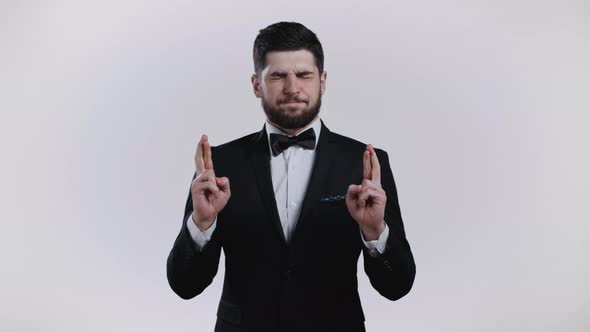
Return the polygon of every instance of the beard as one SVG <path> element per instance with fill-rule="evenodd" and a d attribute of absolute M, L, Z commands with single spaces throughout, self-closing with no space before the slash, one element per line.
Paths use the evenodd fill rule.
<path fill-rule="evenodd" d="M 282 128 L 289 129 L 296 129 L 305 127 L 314 120 L 319 113 L 321 105 L 321 92 L 315 104 L 314 104 L 301 110 L 301 114 L 297 116 L 290 115 L 290 111 L 279 107 L 273 107 L 266 102 L 264 98 L 261 98 L 262 107 L 268 119 L 273 123 Z"/>

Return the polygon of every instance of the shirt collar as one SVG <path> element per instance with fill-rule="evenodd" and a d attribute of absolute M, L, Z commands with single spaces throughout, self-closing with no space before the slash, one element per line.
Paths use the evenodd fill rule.
<path fill-rule="evenodd" d="M 315 144 L 316 148 L 318 143 L 321 130 L 321 123 L 319 115 L 317 118 L 301 130 L 296 136 L 300 134 L 306 130 L 310 127 L 314 129 L 315 137 Z M 266 121 L 265 126 L 269 148 L 269 152 L 270 150 L 272 156 L 272 151 L 270 145 L 270 134 L 272 133 L 284 135 L 288 135 L 288 134 Z"/>

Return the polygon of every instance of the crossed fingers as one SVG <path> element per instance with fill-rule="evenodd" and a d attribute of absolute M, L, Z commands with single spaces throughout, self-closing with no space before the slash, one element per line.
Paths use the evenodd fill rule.
<path fill-rule="evenodd" d="M 213 168 L 213 162 L 211 156 L 211 148 L 207 135 L 202 135 L 198 145 L 197 150 L 195 155 L 196 175 L 195 182 L 205 182 L 207 183 L 198 185 L 208 189 L 212 192 L 215 192 L 219 190 L 218 186 L 217 186 L 215 174 Z"/>
<path fill-rule="evenodd" d="M 381 186 L 381 180 L 380 165 L 375 151 L 372 145 L 368 144 L 363 157 L 363 170 L 364 168 L 363 177 L 363 188 L 365 185 L 365 180 L 369 180 L 375 184 L 380 188 Z"/>
<path fill-rule="evenodd" d="M 211 147 L 208 141 L 208 136 L 203 134 L 199 142 L 195 156 L 196 172 L 197 176 L 201 173 L 206 169 L 213 170 L 213 162 L 211 156 Z"/>

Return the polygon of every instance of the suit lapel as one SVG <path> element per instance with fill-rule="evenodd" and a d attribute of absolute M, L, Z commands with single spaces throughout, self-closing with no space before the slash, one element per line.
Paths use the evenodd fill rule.
<path fill-rule="evenodd" d="M 320 198 L 321 190 L 325 185 L 330 173 L 330 168 L 337 153 L 337 147 L 334 136 L 321 120 L 321 133 L 316 148 L 315 158 L 310 179 L 303 202 L 300 214 L 291 238 L 292 242 L 305 219 L 310 212 L 316 205 Z M 270 166 L 270 155 L 268 139 L 265 127 L 258 134 L 254 136 L 250 145 L 251 157 L 250 159 L 256 179 L 257 184 L 263 203 L 271 221 L 280 238 L 283 245 L 287 245 L 277 208 L 272 181 Z"/>
<path fill-rule="evenodd" d="M 257 184 L 262 201 L 270 219 L 281 240 L 282 245 L 286 245 L 286 242 L 277 208 L 272 181 L 270 166 L 270 155 L 268 139 L 265 127 L 263 125 L 263 129 L 255 136 L 251 145 L 251 165 L 256 178 Z"/>
<path fill-rule="evenodd" d="M 338 147 L 334 136 L 322 121 L 321 133 L 316 148 L 315 158 L 309 182 L 303 202 L 301 211 L 291 238 L 292 244 L 297 235 L 308 220 L 308 215 L 316 208 L 322 193 L 322 189 L 325 189 L 328 181 L 331 168 L 338 151 Z"/>

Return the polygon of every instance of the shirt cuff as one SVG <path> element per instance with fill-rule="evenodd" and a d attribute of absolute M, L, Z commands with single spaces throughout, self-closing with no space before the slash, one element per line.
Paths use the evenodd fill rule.
<path fill-rule="evenodd" d="M 364 245 L 369 249 L 369 253 L 371 257 L 375 257 L 383 253 L 385 250 L 386 245 L 389 234 L 389 228 L 385 222 L 385 227 L 383 231 L 379 236 L 378 240 L 366 241 L 359 226 L 359 229 L 361 234 L 361 238 Z"/>
<path fill-rule="evenodd" d="M 212 234 L 216 227 L 217 216 L 213 223 L 209 228 L 202 232 L 198 228 L 195 223 L 191 212 L 191 216 L 187 219 L 187 227 L 191 236 L 197 247 L 200 251 L 207 243 L 211 238 Z"/>

